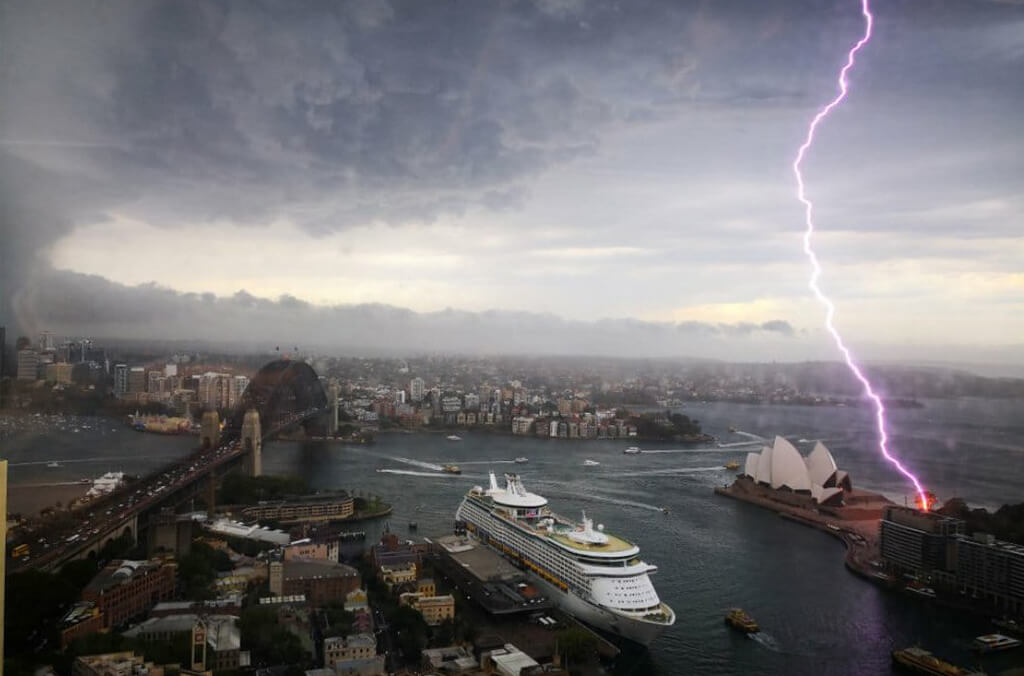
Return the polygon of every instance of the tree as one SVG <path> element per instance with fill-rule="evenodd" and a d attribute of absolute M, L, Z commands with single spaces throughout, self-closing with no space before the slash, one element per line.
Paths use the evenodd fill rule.
<path fill-rule="evenodd" d="M 445 618 L 438 626 L 434 628 L 431 634 L 431 645 L 435 647 L 442 647 L 451 645 L 454 643 L 456 635 L 456 622 L 449 618 Z"/>
<path fill-rule="evenodd" d="M 571 627 L 560 632 L 557 639 L 559 650 L 565 660 L 569 663 L 586 662 L 596 654 L 598 645 L 596 637 L 588 631 L 578 627 Z"/>
<path fill-rule="evenodd" d="M 398 647 L 404 659 L 411 662 L 419 661 L 422 650 L 426 647 L 429 628 L 420 612 L 409 606 L 400 605 L 390 615 L 388 620 L 396 634 Z"/>
<path fill-rule="evenodd" d="M 299 638 L 278 623 L 277 609 L 273 608 L 254 606 L 242 611 L 239 626 L 242 638 L 242 649 L 251 651 L 255 659 L 255 664 L 264 665 L 273 665 L 284 664 L 297 665 L 306 662 L 307 656 Z"/>

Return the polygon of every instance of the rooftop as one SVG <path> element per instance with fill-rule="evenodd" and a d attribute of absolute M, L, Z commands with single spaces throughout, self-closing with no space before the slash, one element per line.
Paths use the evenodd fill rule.
<path fill-rule="evenodd" d="M 60 623 L 62 628 L 73 626 L 93 617 L 97 614 L 96 604 L 90 602 L 80 602 L 73 605 L 71 609 L 65 614 Z"/>
<path fill-rule="evenodd" d="M 285 580 L 298 579 L 323 578 L 353 576 L 358 576 L 358 570 L 344 564 L 323 560 L 301 558 L 288 560 L 283 563 L 283 575 Z"/>
<path fill-rule="evenodd" d="M 92 591 L 101 593 L 108 589 L 121 584 L 125 584 L 137 575 L 141 575 L 160 568 L 163 564 L 159 562 L 151 561 L 122 560 L 113 561 L 97 574 L 88 584 L 86 589 Z"/>

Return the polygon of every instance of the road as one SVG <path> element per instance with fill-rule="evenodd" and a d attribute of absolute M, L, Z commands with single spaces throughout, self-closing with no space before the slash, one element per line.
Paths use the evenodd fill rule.
<path fill-rule="evenodd" d="M 60 528 L 45 528 L 26 533 L 8 548 L 24 543 L 29 546 L 30 554 L 8 562 L 8 572 L 18 572 L 32 568 L 47 569 L 60 565 L 91 545 L 93 540 L 118 530 L 126 523 L 141 513 L 154 509 L 170 496 L 204 478 L 212 471 L 233 461 L 244 453 L 238 441 L 233 441 L 215 448 L 195 453 L 130 485 L 85 505 L 73 513 L 77 518 L 76 523 Z M 286 415 L 262 436 L 266 439 L 297 423 L 318 415 L 321 411 L 310 409 Z"/>

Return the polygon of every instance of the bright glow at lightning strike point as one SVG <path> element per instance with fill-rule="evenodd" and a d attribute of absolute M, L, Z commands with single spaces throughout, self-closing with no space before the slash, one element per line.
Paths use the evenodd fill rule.
<path fill-rule="evenodd" d="M 811 264 L 812 272 L 809 281 L 809 287 L 826 309 L 826 327 L 850 370 L 863 386 L 866 395 L 874 405 L 879 436 L 879 446 L 884 457 L 912 482 L 919 496 L 920 504 L 926 511 L 929 507 L 928 498 L 920 481 L 889 452 L 884 405 L 843 340 L 834 323 L 835 305 L 824 293 L 818 283 L 823 270 L 812 247 L 812 239 L 815 229 L 813 218 L 813 205 L 806 195 L 801 166 L 807 152 L 813 143 L 817 126 L 847 97 L 848 87 L 847 75 L 854 65 L 856 54 L 871 40 L 874 16 L 870 12 L 869 0 L 861 0 L 862 14 L 866 23 L 863 37 L 849 50 L 846 62 L 838 76 L 839 93 L 815 115 L 808 126 L 806 138 L 800 147 L 792 166 L 797 182 L 797 197 L 804 206 L 806 228 L 803 239 L 804 251 Z"/>

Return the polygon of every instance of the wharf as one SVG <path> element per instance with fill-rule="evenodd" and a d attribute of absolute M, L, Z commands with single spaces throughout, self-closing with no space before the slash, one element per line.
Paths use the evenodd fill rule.
<path fill-rule="evenodd" d="M 532 657 L 541 662 L 550 660 L 556 652 L 558 635 L 563 628 L 575 627 L 595 637 L 598 655 L 604 660 L 614 660 L 620 653 L 619 648 L 603 636 L 558 608 L 552 600 L 542 595 L 526 574 L 495 552 L 464 536 L 450 535 L 432 539 L 431 559 L 437 576 L 455 588 L 456 592 L 472 602 L 464 608 L 480 634 L 491 634 L 502 637 L 504 641 L 519 646 Z M 539 622 L 539 617 L 550 618 L 555 624 L 546 626 Z"/>
<path fill-rule="evenodd" d="M 553 607 L 552 601 L 545 596 L 529 581 L 524 573 L 496 553 L 462 536 L 445 536 L 436 540 L 437 545 L 435 563 L 442 574 L 476 603 L 491 615 L 509 615 L 544 611 Z"/>

